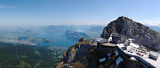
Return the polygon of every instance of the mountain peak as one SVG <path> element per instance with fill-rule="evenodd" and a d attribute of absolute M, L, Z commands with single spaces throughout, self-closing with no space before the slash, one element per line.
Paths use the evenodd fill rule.
<path fill-rule="evenodd" d="M 149 28 L 149 27 L 137 22 L 133 21 L 133 20 L 123 16 L 122 16 L 118 18 L 107 25 L 104 29 L 102 34 L 101 35 L 102 38 L 104 38 L 108 39 L 111 34 L 113 33 L 117 33 L 121 35 L 124 35 L 129 38 L 135 39 L 135 43 L 137 43 L 145 46 L 146 47 L 150 48 L 155 49 L 155 50 L 160 49 L 160 45 L 156 45 L 160 43 L 155 43 L 151 42 L 158 38 L 160 38 L 160 33 L 157 32 Z"/>
<path fill-rule="evenodd" d="M 133 20 L 129 18 L 124 16 L 121 16 L 116 19 L 118 20 Z"/>
<path fill-rule="evenodd" d="M 119 23 L 120 21 L 121 23 L 124 22 L 128 23 L 133 22 L 133 20 L 127 17 L 121 16 L 119 17 L 115 20 L 115 21 Z"/>

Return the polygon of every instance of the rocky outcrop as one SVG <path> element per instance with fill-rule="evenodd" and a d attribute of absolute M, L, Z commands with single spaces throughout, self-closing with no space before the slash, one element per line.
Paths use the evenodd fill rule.
<path fill-rule="evenodd" d="M 149 28 L 149 27 L 137 22 L 133 21 L 133 20 L 126 17 L 122 17 L 124 16 L 120 17 L 116 20 L 113 21 L 107 25 L 104 29 L 102 34 L 101 35 L 102 38 L 104 38 L 108 39 L 111 34 L 114 33 L 118 33 L 118 34 L 127 36 L 129 38 L 135 39 L 134 42 L 142 45 L 148 48 L 152 48 L 152 49 L 156 50 L 160 49 L 160 45 L 157 41 L 157 43 L 153 43 L 153 41 L 154 41 L 158 38 L 160 37 L 160 33 L 157 32 Z"/>
<path fill-rule="evenodd" d="M 83 41 L 80 41 L 76 44 L 69 48 L 66 54 L 62 60 L 62 61 L 58 63 L 56 68 L 116 68 L 114 67 L 119 68 L 132 68 L 128 66 L 134 66 L 138 68 L 143 68 L 143 66 L 138 62 L 134 60 L 130 60 L 130 58 L 125 58 L 124 60 L 124 57 L 117 51 L 117 47 L 109 47 L 103 46 L 99 43 L 97 46 L 89 44 L 89 42 L 88 44 L 85 38 Z M 121 60 L 119 59 L 120 57 L 121 59 Z M 127 63 L 128 65 L 125 64 Z"/>

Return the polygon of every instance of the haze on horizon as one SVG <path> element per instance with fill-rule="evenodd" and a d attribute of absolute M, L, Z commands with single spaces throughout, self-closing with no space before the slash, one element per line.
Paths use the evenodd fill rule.
<path fill-rule="evenodd" d="M 160 23 L 160 0 L 0 0 L 0 25 L 108 25 L 106 24 L 120 16 L 125 16 L 131 18 L 135 21 L 140 22 L 144 24 L 152 26 L 159 25 Z"/>

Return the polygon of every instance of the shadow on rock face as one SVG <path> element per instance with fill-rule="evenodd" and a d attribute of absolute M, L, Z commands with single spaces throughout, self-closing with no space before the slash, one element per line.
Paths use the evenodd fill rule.
<path fill-rule="evenodd" d="M 144 68 L 139 62 L 127 59 L 128 60 L 125 60 L 119 64 L 118 68 Z"/>

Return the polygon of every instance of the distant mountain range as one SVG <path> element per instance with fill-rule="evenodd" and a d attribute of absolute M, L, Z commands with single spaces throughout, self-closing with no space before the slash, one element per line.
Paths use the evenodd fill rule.
<path fill-rule="evenodd" d="M 79 39 L 84 38 L 89 39 L 90 37 L 86 34 L 84 33 L 71 31 L 67 30 L 65 33 L 66 38 L 70 39 L 69 40 L 77 42 Z"/>
<path fill-rule="evenodd" d="M 51 25 L 47 26 L 32 26 L 24 27 L 20 26 L 14 27 L 0 27 L 0 41 L 2 42 L 13 43 L 26 44 L 33 45 L 50 46 L 67 46 L 67 47 L 72 45 L 77 42 L 80 38 L 98 38 L 100 34 L 101 34 L 104 27 L 105 26 L 91 25 L 71 25 L 73 26 L 65 25 Z M 63 40 L 63 44 L 62 42 Z"/>
<path fill-rule="evenodd" d="M 55 64 L 63 58 L 63 56 L 67 50 L 67 46 L 68 47 L 74 44 L 81 38 L 85 38 L 89 39 L 91 38 L 95 38 L 99 36 L 103 29 L 103 26 L 86 25 L 84 26 L 73 26 L 61 25 L 59 26 L 52 25 L 48 26 L 34 26 L 24 27 L 20 26 L 16 27 L 0 27 L 0 68 L 55 68 Z M 59 47 L 60 46 L 62 47 Z"/>
<path fill-rule="evenodd" d="M 150 28 L 151 28 L 159 32 L 160 32 L 160 26 L 150 26 Z"/>

